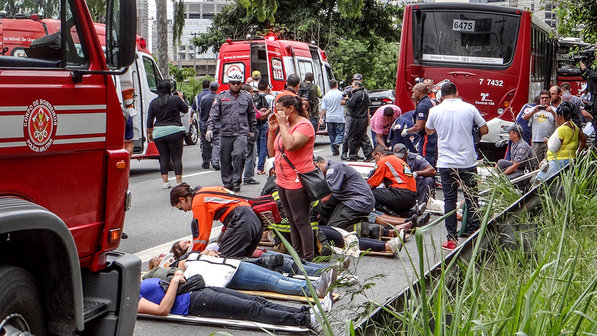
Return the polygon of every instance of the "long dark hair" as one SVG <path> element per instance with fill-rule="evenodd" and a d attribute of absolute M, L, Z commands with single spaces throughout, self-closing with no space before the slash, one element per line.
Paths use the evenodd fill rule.
<path fill-rule="evenodd" d="M 158 95 L 157 99 L 159 108 L 160 107 L 162 107 L 166 105 L 171 94 L 172 86 L 170 81 L 168 80 L 163 80 L 159 82 L 157 87 Z"/>
<path fill-rule="evenodd" d="M 194 188 L 185 182 L 182 182 L 182 183 L 172 188 L 170 192 L 170 201 L 172 206 L 176 206 L 179 202 L 179 198 L 182 197 L 186 198 L 188 196 L 193 196 L 194 193 L 199 187 Z"/>
<path fill-rule="evenodd" d="M 281 105 L 286 108 L 290 108 L 292 105 L 301 117 L 302 116 L 306 118 L 308 118 L 309 114 L 308 113 L 304 108 L 303 110 L 302 102 L 302 98 L 292 95 L 286 95 L 281 97 L 280 97 L 276 104 L 281 104 Z"/>

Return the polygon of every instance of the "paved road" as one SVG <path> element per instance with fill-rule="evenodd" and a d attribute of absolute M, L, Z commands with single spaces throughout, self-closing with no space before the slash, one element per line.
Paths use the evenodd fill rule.
<path fill-rule="evenodd" d="M 169 190 L 161 189 L 161 181 L 158 162 L 153 160 L 131 162 L 131 170 L 130 189 L 134 192 L 132 206 L 126 216 L 125 231 L 130 237 L 121 243 L 120 250 L 138 255 L 143 261 L 143 268 L 147 268 L 147 261 L 153 255 L 167 252 L 174 241 L 185 237 L 189 237 L 191 214 L 179 211 L 169 205 Z M 411 260 L 417 266 L 418 260 L 414 239 L 410 239 L 398 258 L 368 257 L 353 260 L 351 268 L 358 278 L 359 285 L 336 290 L 342 295 L 340 301 L 336 303 L 331 318 L 338 335 L 345 334 L 343 330 L 344 318 L 355 318 L 357 313 L 361 311 L 367 301 L 384 302 L 406 286 L 413 275 Z M 155 321 L 138 320 L 135 329 L 135 335 L 207 335 L 225 329 Z M 183 180 L 192 185 L 201 185 L 208 186 L 221 184 L 219 171 L 201 169 L 200 164 L 200 146 L 185 146 L 183 161 L 184 170 Z M 439 259 L 442 250 L 438 248 L 441 240 L 445 235 L 445 231 L 440 227 L 427 236 L 426 257 L 426 264 L 435 264 Z M 318 137 L 314 154 L 332 159 L 330 148 L 326 145 L 327 137 Z M 263 183 L 255 186 L 242 186 L 241 194 L 257 196 L 265 180 L 264 176 L 256 175 L 255 178 Z M 373 280 L 378 284 L 360 294 L 352 296 L 371 277 L 384 273 L 385 278 Z M 234 335 L 265 335 L 264 332 L 241 330 L 228 330 Z"/>

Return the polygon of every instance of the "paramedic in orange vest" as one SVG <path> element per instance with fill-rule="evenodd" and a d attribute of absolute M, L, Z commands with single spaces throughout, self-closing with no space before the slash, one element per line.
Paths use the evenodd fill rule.
<path fill-rule="evenodd" d="M 214 219 L 223 223 L 222 233 L 219 238 L 219 252 L 222 257 L 237 258 L 250 257 L 260 241 L 262 233 L 262 225 L 260 220 L 254 212 L 248 202 L 235 196 L 235 193 L 223 187 L 198 187 L 194 188 L 183 182 L 172 189 L 170 193 L 171 205 L 180 210 L 193 212 L 193 220 L 191 226 L 193 238 L 193 251 L 203 251 L 208 245 Z"/>
<path fill-rule="evenodd" d="M 391 153 L 387 149 L 383 144 L 378 144 L 375 148 L 372 155 L 376 163 L 375 169 L 373 173 L 369 178 L 367 182 L 372 189 L 375 199 L 375 204 L 376 210 L 381 210 L 385 212 L 389 210 L 398 214 L 402 214 L 408 211 L 415 205 L 417 197 L 416 188 L 416 181 L 407 163 Z M 376 188 L 383 183 L 385 188 Z"/>

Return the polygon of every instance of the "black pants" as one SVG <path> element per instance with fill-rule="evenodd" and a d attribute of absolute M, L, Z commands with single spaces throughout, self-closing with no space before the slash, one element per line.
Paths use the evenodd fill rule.
<path fill-rule="evenodd" d="M 223 318 L 252 321 L 271 324 L 293 326 L 305 326 L 309 325 L 310 319 L 309 308 L 305 306 L 297 308 L 274 303 L 260 297 L 245 294 L 226 288 L 206 287 L 200 290 L 191 292 L 189 311 L 189 315 L 216 318 Z"/>
<path fill-rule="evenodd" d="M 385 251 L 385 247 L 386 243 L 382 241 L 370 238 L 360 237 L 358 239 L 359 245 L 359 249 L 364 250 L 369 250 L 377 252 L 381 252 Z M 344 247 L 344 241 L 342 235 L 337 231 L 331 227 L 322 225 L 318 229 L 323 232 L 328 240 L 329 241 L 333 242 L 334 246 L 339 247 Z"/>
<path fill-rule="evenodd" d="M 467 219 L 465 235 L 470 234 L 477 230 L 480 225 L 480 219 L 478 211 L 478 195 L 476 175 L 477 167 L 472 167 L 468 168 L 440 168 L 439 171 L 441 179 L 444 197 L 444 213 L 448 213 L 456 209 L 458 197 L 458 186 L 462 187 L 466 205 L 466 210 L 465 214 Z M 445 225 L 448 233 L 447 238 L 456 240 L 458 237 L 456 212 L 445 219 Z"/>
<path fill-rule="evenodd" d="M 425 177 L 421 176 L 416 178 L 417 192 L 417 202 L 419 205 L 427 202 L 433 190 L 435 190 L 435 178 L 427 176 Z"/>
<path fill-rule="evenodd" d="M 242 175 L 246 159 L 247 139 L 247 135 L 227 136 L 220 135 L 220 154 L 221 176 L 223 186 L 229 189 L 240 186 L 242 179 Z"/>
<path fill-rule="evenodd" d="M 207 123 L 203 121 L 199 121 L 200 135 L 200 143 L 202 154 L 202 162 L 204 165 L 208 165 L 211 163 L 212 159 L 212 143 L 208 141 L 205 137 L 205 134 L 207 130 Z M 215 135 L 214 133 L 214 137 L 215 139 Z"/>
<path fill-rule="evenodd" d="M 314 236 L 309 217 L 310 205 L 306 193 L 303 189 L 287 189 L 277 186 L 282 206 L 290 223 L 291 242 L 293 247 L 300 257 L 308 261 L 312 261 L 314 257 Z"/>
<path fill-rule="evenodd" d="M 376 205 L 381 205 L 386 208 L 399 214 L 409 211 L 415 204 L 417 197 L 417 193 L 409 190 L 397 188 L 376 188 L 372 190 L 375 199 Z"/>
<path fill-rule="evenodd" d="M 258 217 L 249 206 L 238 206 L 227 215 L 223 223 L 226 228 L 219 240 L 219 251 L 223 257 L 234 258 L 250 257 L 260 242 L 262 233 L 262 224 Z"/>
<path fill-rule="evenodd" d="M 353 231 L 353 224 L 361 218 L 365 220 L 369 213 L 367 213 L 355 210 L 345 205 L 333 197 L 331 197 L 328 202 L 325 202 L 318 210 L 321 216 L 322 222 L 329 226 L 337 227 L 347 231 Z"/>
<path fill-rule="evenodd" d="M 167 175 L 170 161 L 172 161 L 175 175 L 182 175 L 183 168 L 182 165 L 183 143 L 184 132 L 178 132 L 170 135 L 154 139 L 154 142 L 159 153 L 160 173 L 163 175 Z"/>
<path fill-rule="evenodd" d="M 358 155 L 358 150 L 362 147 L 365 158 L 371 158 L 373 150 L 367 133 L 368 121 L 367 117 L 361 118 L 354 118 L 354 117 L 350 119 L 350 125 L 348 133 L 349 153 L 349 157 L 354 160 Z"/>

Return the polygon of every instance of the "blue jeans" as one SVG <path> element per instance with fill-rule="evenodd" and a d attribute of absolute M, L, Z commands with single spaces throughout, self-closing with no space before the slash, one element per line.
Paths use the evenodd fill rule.
<path fill-rule="evenodd" d="M 302 263 L 305 270 L 309 276 L 319 276 L 322 270 L 328 267 L 328 265 L 321 264 L 310 262 L 303 261 Z M 292 267 L 295 263 L 294 260 L 290 255 L 268 250 L 263 254 L 268 255 L 272 255 L 276 254 L 283 255 L 284 259 L 284 263 L 282 267 L 282 271 L 286 273 L 290 273 L 293 271 Z"/>
<path fill-rule="evenodd" d="M 312 125 L 314 129 L 315 133 L 317 133 L 319 125 L 319 118 L 314 116 L 309 116 L 309 118 L 308 118 Z"/>
<path fill-rule="evenodd" d="M 444 197 L 444 214 L 456 209 L 458 194 L 458 188 L 461 184 L 466 204 L 466 212 L 464 215 L 467 219 L 467 227 L 464 234 L 469 234 L 475 231 L 479 228 L 480 220 L 478 214 L 478 196 L 476 174 L 476 167 L 468 168 L 439 168 Z M 454 213 L 445 219 L 445 225 L 448 232 L 448 239 L 457 240 L 458 235 L 457 230 L 457 224 L 456 213 Z"/>
<path fill-rule="evenodd" d="M 371 137 L 372 139 L 373 147 L 374 149 L 377 145 L 376 133 L 372 130 L 371 131 Z M 384 140 L 384 145 L 387 145 L 388 143 L 387 138 L 388 140 L 388 135 L 383 134 L 382 137 Z"/>
<path fill-rule="evenodd" d="M 236 272 L 227 287 L 232 289 L 245 290 L 267 291 L 290 295 L 303 295 L 310 292 L 304 280 L 290 278 L 252 263 L 245 262 L 241 262 Z"/>
<path fill-rule="evenodd" d="M 330 140 L 330 144 L 333 145 L 337 145 L 338 147 L 343 143 L 344 139 L 345 124 L 343 123 L 336 123 L 328 122 L 327 125 L 328 135 Z"/>
<path fill-rule="evenodd" d="M 542 169 L 537 175 L 536 180 L 538 181 L 542 181 L 547 179 L 554 175 L 560 170 L 567 165 L 570 161 L 570 159 L 563 159 L 561 160 L 554 160 L 548 161 L 547 166 L 547 170 L 544 172 Z"/>
<path fill-rule="evenodd" d="M 267 143 L 268 123 L 264 123 L 263 125 L 257 127 L 259 133 L 258 136 L 256 146 L 257 144 L 257 153 L 258 157 L 257 170 L 264 170 L 264 166 L 265 162 L 268 158 Z"/>

